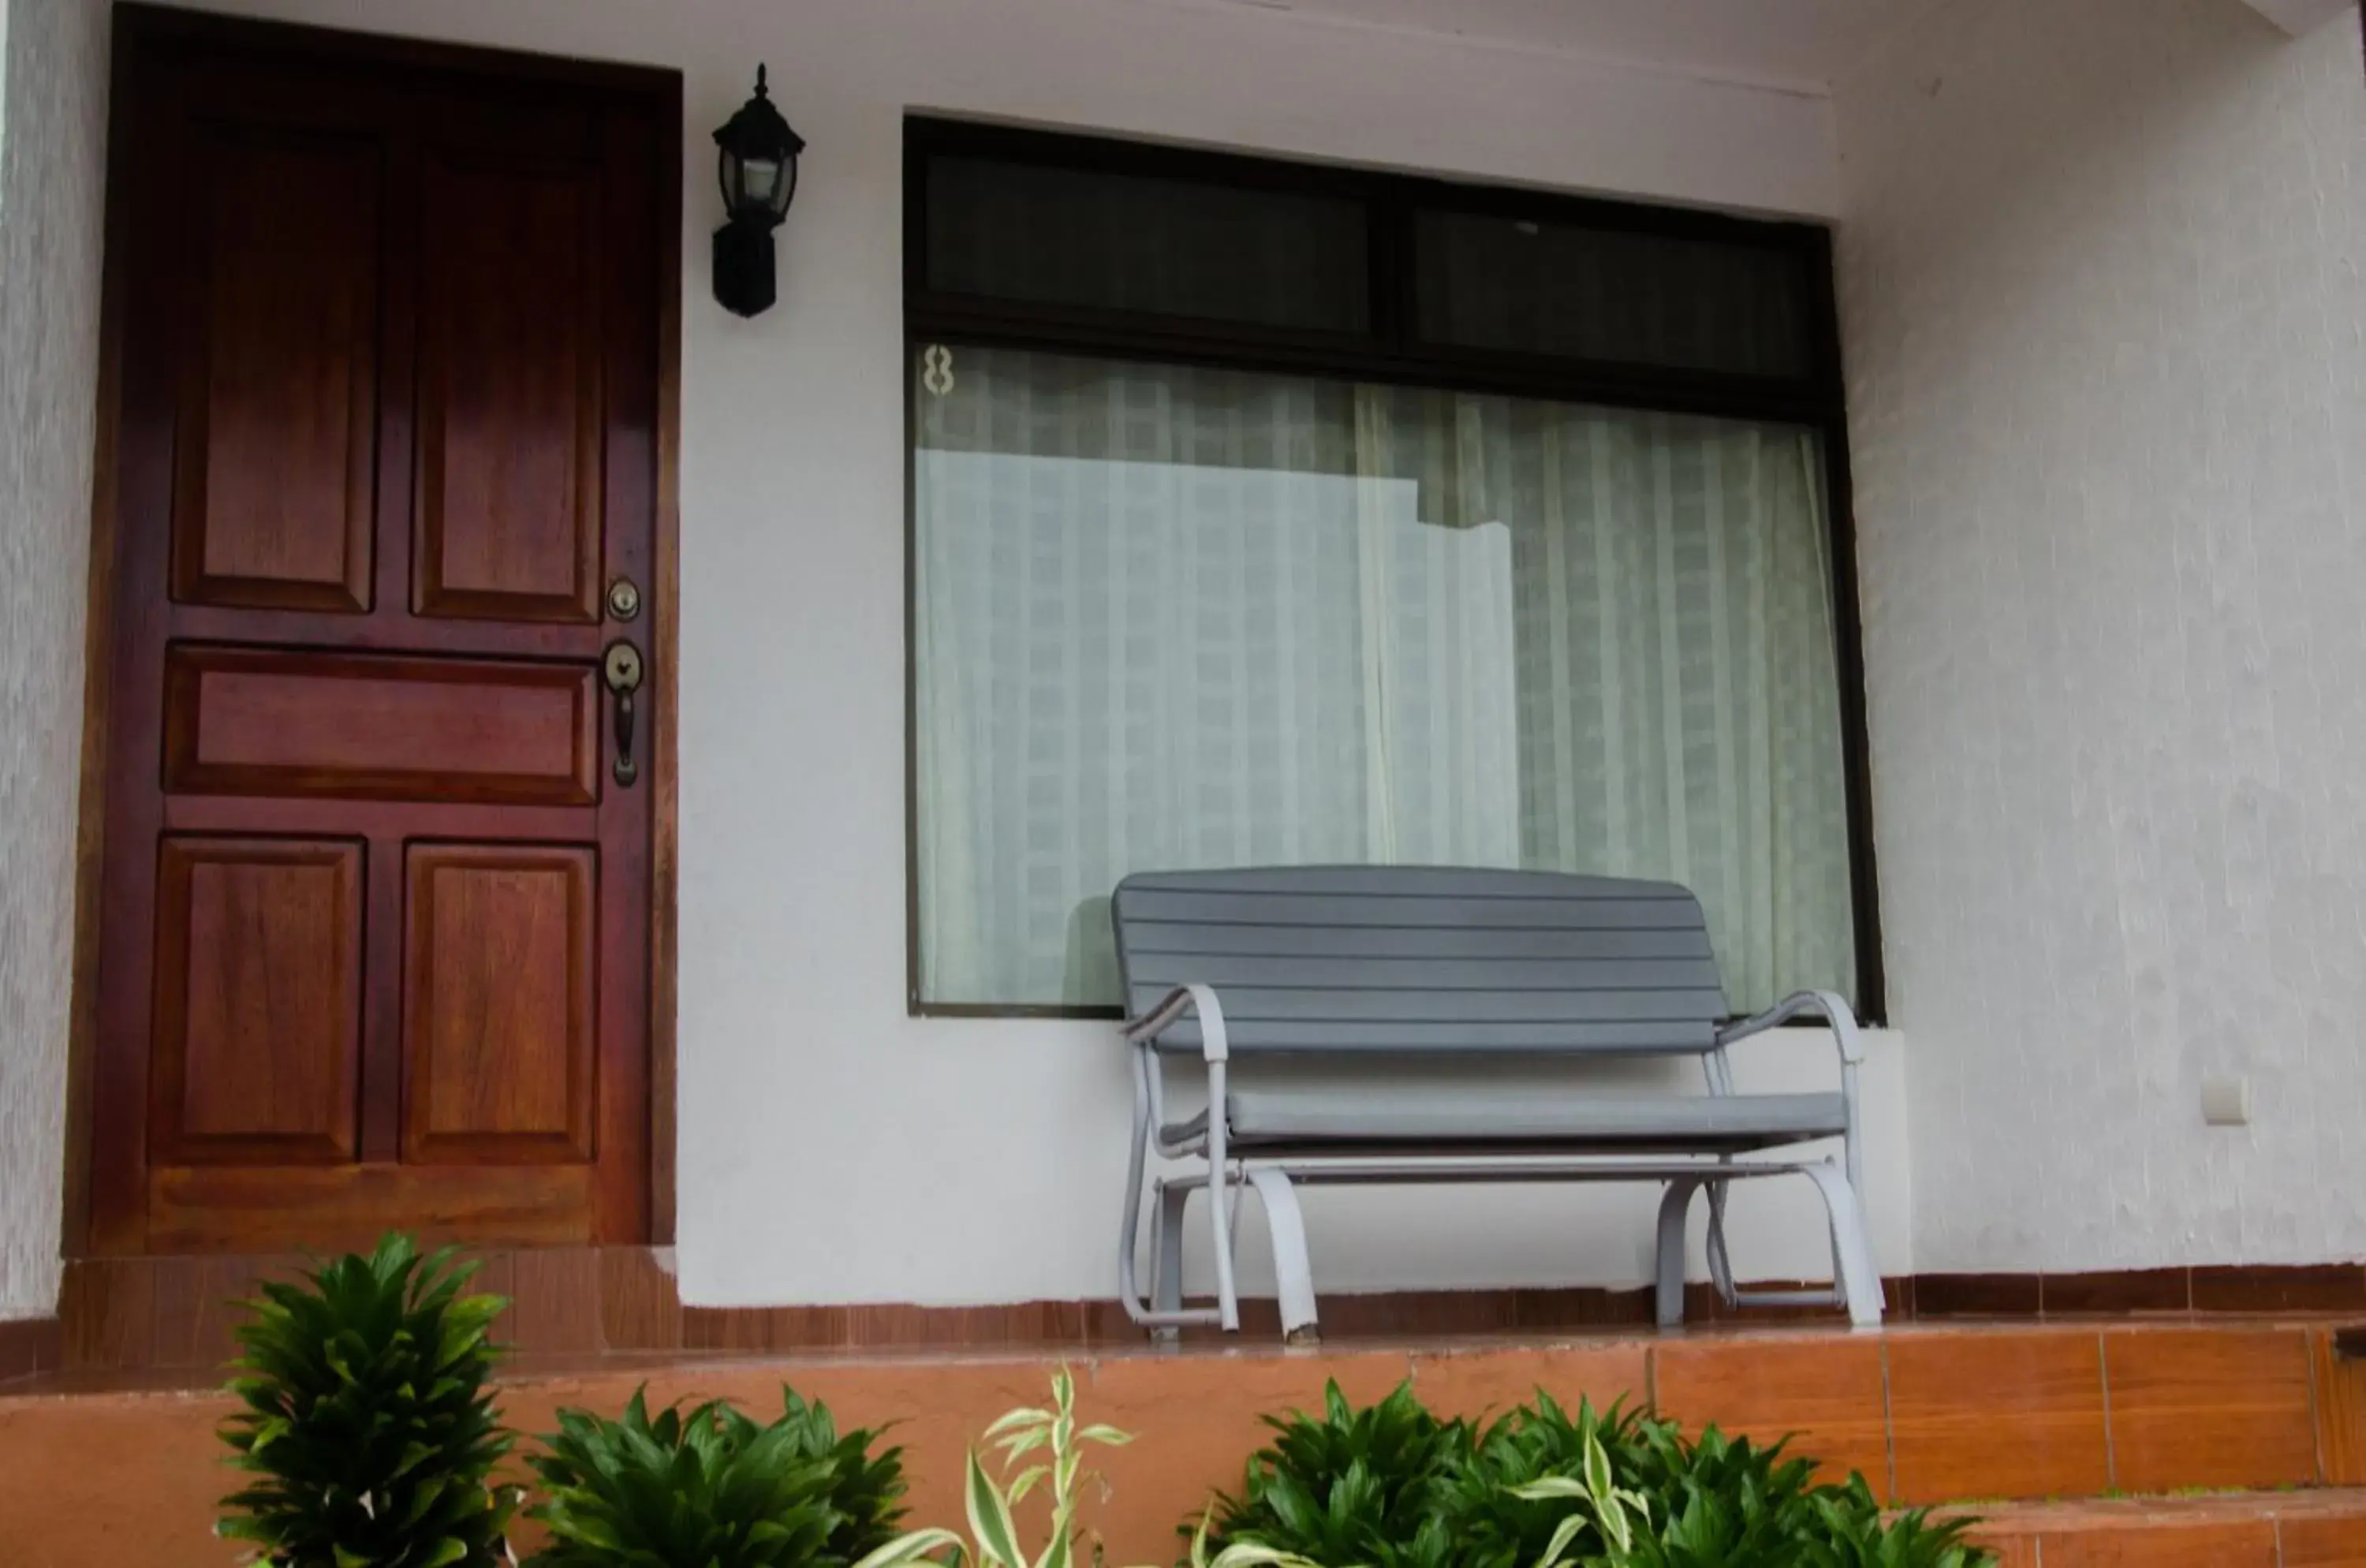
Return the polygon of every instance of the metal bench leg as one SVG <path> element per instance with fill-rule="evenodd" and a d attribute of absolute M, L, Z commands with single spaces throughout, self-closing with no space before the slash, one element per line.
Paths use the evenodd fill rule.
<path fill-rule="evenodd" d="M 1155 1185 L 1157 1212 L 1154 1224 L 1153 1287 L 1155 1311 L 1162 1314 L 1179 1313 L 1182 1303 L 1184 1224 L 1190 1187 L 1171 1185 L 1162 1180 Z M 1179 1328 L 1169 1325 L 1153 1330 L 1155 1337 L 1166 1341 L 1179 1340 Z"/>
<path fill-rule="evenodd" d="M 1137 1283 L 1137 1251 L 1147 1162 L 1150 1116 L 1149 1089 L 1140 1052 L 1134 1065 L 1133 1114 L 1128 1173 L 1119 1246 L 1119 1274 L 1121 1300 L 1129 1316 L 1140 1324 L 1148 1314 Z"/>
<path fill-rule="evenodd" d="M 1709 1213 L 1706 1241 L 1706 1248 L 1711 1280 L 1720 1299 L 1729 1311 L 1743 1305 L 1743 1296 L 1734 1278 L 1726 1233 L 1727 1206 L 1730 1184 L 1728 1180 L 1707 1182 Z"/>
<path fill-rule="evenodd" d="M 1671 1180 L 1661 1201 L 1658 1222 L 1657 1265 L 1657 1322 L 1661 1328 L 1682 1327 L 1685 1314 L 1686 1268 L 1685 1237 L 1689 1206 L 1701 1183 L 1694 1179 Z"/>
<path fill-rule="evenodd" d="M 1246 1171 L 1247 1183 L 1256 1190 L 1266 1211 L 1272 1247 L 1282 1331 L 1286 1342 L 1301 1344 L 1319 1343 L 1316 1303 L 1301 1210 L 1295 1190 L 1286 1172 L 1279 1168 L 1252 1166 Z"/>
<path fill-rule="evenodd" d="M 1882 1322 L 1884 1303 L 1880 1279 L 1873 1258 L 1865 1220 L 1853 1188 L 1840 1165 L 1828 1161 L 1801 1167 L 1801 1172 L 1815 1182 L 1825 1201 L 1831 1220 L 1837 1280 L 1853 1326 L 1876 1328 Z"/>

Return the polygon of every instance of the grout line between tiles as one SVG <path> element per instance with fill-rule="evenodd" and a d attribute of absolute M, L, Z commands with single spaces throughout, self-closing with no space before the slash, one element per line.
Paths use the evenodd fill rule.
<path fill-rule="evenodd" d="M 2320 1376 L 2317 1332 L 2304 1331 L 2302 1337 L 2308 1379 L 2310 1416 L 2318 1484 L 2329 1484 L 2331 1466 L 2327 1448 L 2327 1426 L 2319 1387 Z M 2328 1371 L 2331 1363 L 2329 1340 L 2324 1359 Z"/>
<path fill-rule="evenodd" d="M 1894 1506 L 1900 1500 L 1898 1475 L 1897 1441 L 1894 1429 L 1894 1405 L 1887 1340 L 1886 1336 L 1877 1345 L 1882 1374 L 1883 1427 L 1887 1474 L 1887 1495 Z"/>
<path fill-rule="evenodd" d="M 2097 1334 L 2098 1362 L 2102 1421 L 2106 1450 L 2106 1477 L 2109 1487 L 2118 1490 L 2116 1442 L 2112 1415 L 2108 1357 L 2108 1331 L 2099 1330 Z"/>

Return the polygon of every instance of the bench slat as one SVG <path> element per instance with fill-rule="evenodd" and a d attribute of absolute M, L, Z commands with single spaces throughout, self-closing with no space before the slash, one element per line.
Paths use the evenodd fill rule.
<path fill-rule="evenodd" d="M 1653 900 L 1695 904 L 1693 893 L 1679 884 L 1598 875 L 1506 869 L 1400 865 L 1309 866 L 1139 873 L 1126 878 L 1122 886 L 1131 890 L 1335 896 L 1360 898 L 1382 897 L 1512 898 Z"/>
<path fill-rule="evenodd" d="M 1255 927 L 1373 927 L 1413 930 L 1507 929 L 1538 931 L 1664 929 L 1691 930 L 1703 923 L 1696 904 L 1656 898 L 1461 898 L 1211 891 L 1142 890 L 1126 885 L 1113 905 L 1121 919 Z"/>
<path fill-rule="evenodd" d="M 1308 991 L 1364 990 L 1386 993 L 1424 990 L 1448 993 L 1469 991 L 1592 993 L 1606 990 L 1721 992 L 1720 977 L 1710 957 L 1576 959 L 1481 958 L 1452 954 L 1410 953 L 1393 956 L 1335 957 L 1143 953 L 1130 965 L 1136 1010 L 1155 1005 L 1166 989 L 1194 981 L 1213 985 L 1229 999 L 1236 987 L 1278 987 Z"/>
<path fill-rule="evenodd" d="M 1335 1055 L 1505 1053 L 1579 1054 L 1598 1055 L 1700 1055 L 1714 1047 L 1714 1025 L 1705 1021 L 1598 1023 L 1352 1023 L 1255 1021 L 1234 1026 L 1228 1019 L 1229 1047 L 1236 1053 Z M 1160 1050 L 1197 1053 L 1202 1043 L 1197 1023 L 1184 1022 L 1163 1033 L 1156 1043 Z"/>
<path fill-rule="evenodd" d="M 1637 1054 L 1707 1052 L 1727 1008 L 1701 908 L 1688 891 L 1670 884 L 1542 873 L 1422 867 L 1314 867 L 1155 874 L 1127 878 L 1112 899 L 1112 915 L 1132 1011 L 1149 1011 L 1177 984 L 1206 982 L 1218 990 L 1234 1049 L 1320 1053 L 1502 1051 Z M 1161 1036 L 1161 1048 L 1198 1049 L 1200 1034 L 1187 1022 Z"/>
<path fill-rule="evenodd" d="M 1493 1022 L 1601 1023 L 1707 1021 L 1716 1017 L 1718 993 L 1692 990 L 1445 991 L 1441 990 L 1311 989 L 1275 987 L 1235 987 L 1218 989 L 1228 1026 L 1256 1021 L 1434 1023 L 1448 1026 Z"/>
<path fill-rule="evenodd" d="M 1129 919 L 1125 933 L 1130 952 L 1142 961 L 1168 955 L 1300 956 L 1313 958 L 1550 960 L 1662 959 L 1713 958 L 1706 929 L 1567 930 L 1513 930 L 1498 928 L 1242 927 Z"/>

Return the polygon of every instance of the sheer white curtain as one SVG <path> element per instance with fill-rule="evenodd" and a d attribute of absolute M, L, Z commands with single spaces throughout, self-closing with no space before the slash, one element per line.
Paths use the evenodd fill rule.
<path fill-rule="evenodd" d="M 1106 897 L 1127 871 L 1255 863 L 1395 862 L 1531 866 L 1674 877 L 1702 895 L 1737 1007 L 1811 983 L 1851 990 L 1853 968 L 1827 537 L 1813 437 L 1789 428 L 963 348 L 941 383 L 919 389 L 915 476 L 918 929 L 924 999 L 1003 1005 L 1098 1004 L 1118 998 Z"/>

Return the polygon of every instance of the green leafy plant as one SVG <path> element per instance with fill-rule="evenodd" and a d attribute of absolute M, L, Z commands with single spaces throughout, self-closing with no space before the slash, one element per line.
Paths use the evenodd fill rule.
<path fill-rule="evenodd" d="M 1104 1425 L 1076 1425 L 1074 1381 L 1065 1366 L 1053 1379 L 1053 1403 L 1050 1407 L 1021 1407 L 1007 1413 L 988 1427 L 984 1438 L 1002 1453 L 1003 1480 L 998 1483 L 988 1473 L 975 1447 L 967 1454 L 963 1493 L 970 1539 L 944 1528 L 921 1529 L 888 1543 L 866 1558 L 860 1568 L 896 1568 L 941 1551 L 955 1563 L 971 1559 L 981 1568 L 1071 1568 L 1074 1563 L 1098 1562 L 1097 1543 L 1078 1525 L 1083 1483 L 1090 1477 L 1082 1466 L 1087 1444 L 1116 1446 L 1131 1442 L 1131 1435 Z M 1045 1546 L 1031 1555 L 1023 1548 L 1015 1517 L 1015 1506 L 1041 1486 L 1048 1486 L 1051 1507 Z"/>
<path fill-rule="evenodd" d="M 267 1283 L 246 1306 L 253 1316 L 235 1332 L 242 1351 L 228 1386 L 245 1406 L 220 1431 L 251 1483 L 225 1500 L 218 1534 L 254 1544 L 259 1560 L 286 1568 L 474 1568 L 502 1562 L 514 1495 L 489 1483 L 492 1470 L 510 1447 L 487 1386 L 497 1357 L 488 1331 L 507 1303 L 496 1296 L 461 1294 L 475 1265 L 454 1263 L 452 1248 L 422 1260 L 409 1236 L 389 1234 L 370 1256 L 346 1255 L 304 1276 L 302 1284 Z"/>
<path fill-rule="evenodd" d="M 839 1436 L 826 1406 L 783 1389 L 784 1415 L 766 1427 L 721 1400 L 648 1415 L 645 1390 L 637 1392 L 619 1420 L 570 1408 L 558 1413 L 559 1429 L 528 1462 L 545 1487 L 546 1498 L 531 1511 L 550 1530 L 550 1545 L 534 1560 L 546 1568 L 760 1568 L 847 1565 L 867 1557 L 893 1540 L 904 1488 L 899 1450 L 871 1452 L 875 1435 L 861 1428 Z"/>
<path fill-rule="evenodd" d="M 1783 1445 L 1757 1449 L 1744 1438 L 1728 1439 L 1712 1427 L 1693 1443 L 1665 1426 L 1648 1424 L 1638 1432 L 1639 1469 L 1657 1472 L 1657 1493 L 1619 1483 L 1610 1453 L 1589 1435 L 1581 1477 L 1545 1477 L 1516 1489 L 1527 1500 L 1576 1502 L 1534 1568 L 1977 1568 L 1994 1560 L 1964 1540 L 1973 1521 L 1953 1520 L 1934 1526 L 1923 1510 L 1887 1518 L 1860 1475 L 1842 1486 L 1811 1486 L 1812 1463 L 1783 1456 Z M 1590 1535 L 1602 1544 L 1599 1552 L 1579 1552 L 1575 1544 Z"/>
<path fill-rule="evenodd" d="M 1251 1459 L 1239 1496 L 1219 1495 L 1191 1538 L 1189 1568 L 1974 1568 L 1992 1561 L 1965 1541 L 1966 1520 L 1933 1525 L 1924 1513 L 1887 1517 L 1860 1477 L 1842 1486 L 1816 1484 L 1813 1461 L 1710 1428 L 1689 1439 L 1676 1425 L 1581 1402 L 1574 1416 L 1545 1393 L 1483 1427 L 1439 1419 L 1420 1405 L 1408 1384 L 1374 1407 L 1358 1410 L 1331 1386 L 1322 1415 L 1268 1419 L 1278 1440 Z"/>
<path fill-rule="evenodd" d="M 1977 1520 L 1960 1517 L 1933 1523 L 1930 1509 L 1916 1509 L 1887 1517 L 1862 1477 L 1854 1475 L 1845 1488 L 1829 1488 L 1809 1501 L 1823 1524 L 1818 1553 L 1809 1559 L 1816 1568 L 1984 1568 L 1996 1562 L 1995 1556 L 1966 1540 Z"/>
<path fill-rule="evenodd" d="M 882 1432 L 858 1427 L 840 1436 L 827 1406 L 817 1401 L 810 1404 L 783 1385 L 784 1422 L 799 1428 L 801 1451 L 828 1461 L 831 1467 L 830 1504 L 840 1517 L 823 1550 L 827 1562 L 856 1563 L 895 1539 L 904 1516 L 903 1499 L 907 1489 L 900 1447 L 872 1451 Z"/>
<path fill-rule="evenodd" d="M 1310 1562 L 1332 1568 L 1447 1568 L 1457 1557 L 1449 1517 L 1440 1506 L 1441 1484 L 1469 1458 L 1474 1436 L 1468 1422 L 1440 1419 L 1420 1404 L 1408 1381 L 1378 1404 L 1359 1409 L 1349 1404 L 1335 1382 L 1326 1386 L 1323 1413 L 1266 1417 L 1277 1438 L 1248 1460 L 1240 1494 L 1218 1495 L 1200 1546 L 1222 1563 L 1235 1545 L 1258 1549 L 1261 1561 Z"/>
<path fill-rule="evenodd" d="M 1563 1554 L 1581 1557 L 1603 1545 L 1587 1515 L 1570 1511 L 1562 1493 L 1551 1489 L 1533 1495 L 1526 1489 L 1539 1482 L 1570 1480 L 1582 1476 L 1590 1453 L 1599 1451 L 1611 1465 L 1613 1485 L 1632 1485 L 1649 1423 L 1617 1405 L 1603 1413 L 1582 1400 L 1574 1416 L 1541 1389 L 1531 1404 L 1518 1406 L 1477 1434 L 1470 1450 L 1449 1468 L 1437 1485 L 1437 1506 L 1456 1543 L 1456 1568 L 1527 1568 Z M 1572 1518 L 1579 1528 L 1563 1534 Z"/>

